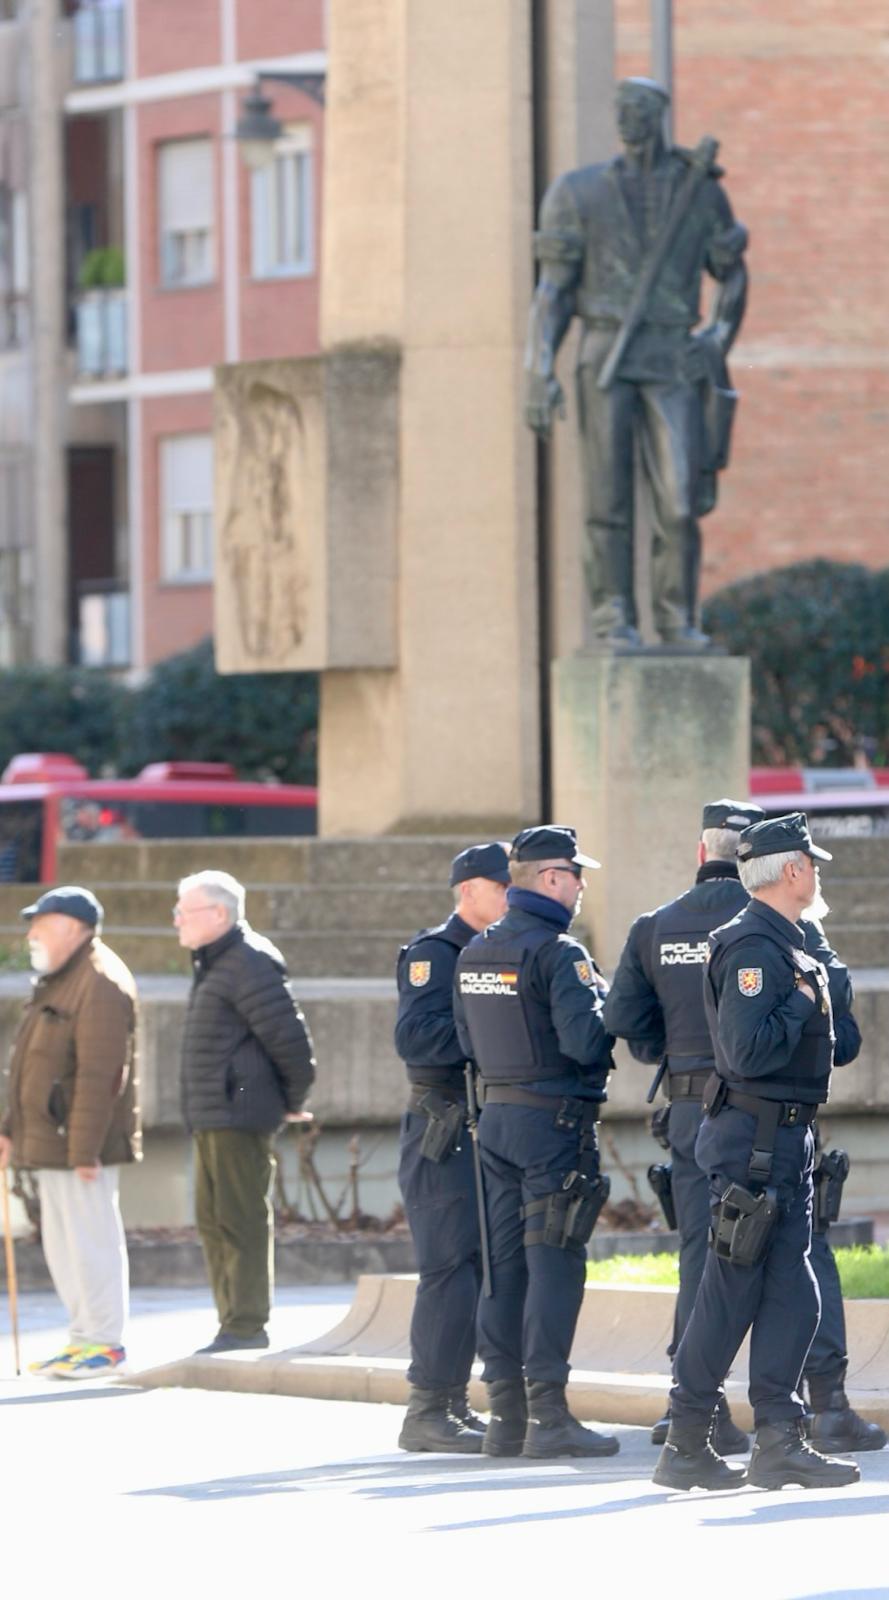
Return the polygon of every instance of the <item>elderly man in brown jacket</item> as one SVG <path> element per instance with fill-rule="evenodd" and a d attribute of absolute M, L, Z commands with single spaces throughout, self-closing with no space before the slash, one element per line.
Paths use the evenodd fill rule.
<path fill-rule="evenodd" d="M 119 1368 L 125 1357 L 123 1342 L 128 1303 L 128 1262 L 119 1206 L 119 1166 L 142 1157 L 135 1063 L 136 988 L 127 966 L 99 939 L 104 909 L 90 890 L 67 885 L 47 892 L 24 911 L 31 964 L 37 976 L 17 1034 L 9 1064 L 7 1107 L 0 1124 L 0 1168 L 12 1163 L 37 1172 L 41 1203 L 42 1242 L 51 1277 L 70 1319 L 69 1344 L 60 1355 L 31 1369 L 49 1377 L 93 1377 Z"/>

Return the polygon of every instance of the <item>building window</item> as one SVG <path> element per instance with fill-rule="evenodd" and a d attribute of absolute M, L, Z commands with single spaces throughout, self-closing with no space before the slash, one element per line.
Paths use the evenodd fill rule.
<path fill-rule="evenodd" d="M 272 161 L 252 173 L 251 211 L 252 215 L 252 273 L 255 278 L 275 278 L 308 275 L 313 269 L 312 208 L 312 153 L 311 130 L 307 125 L 290 128 L 275 146 Z"/>
<path fill-rule="evenodd" d="M 210 282 L 214 271 L 214 178 L 212 141 L 206 137 L 161 144 L 158 154 L 158 179 L 160 234 L 160 268 L 162 285 L 170 287 L 190 286 Z"/>
<path fill-rule="evenodd" d="M 169 583 L 202 583 L 212 580 L 213 562 L 213 458 L 212 437 L 208 434 L 188 434 L 162 439 L 160 448 L 162 576 Z"/>

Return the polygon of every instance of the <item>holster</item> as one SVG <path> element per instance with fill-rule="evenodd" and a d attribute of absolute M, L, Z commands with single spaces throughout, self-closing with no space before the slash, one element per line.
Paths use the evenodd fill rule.
<path fill-rule="evenodd" d="M 671 1107 L 669 1101 L 653 1112 L 650 1122 L 650 1132 L 657 1143 L 665 1150 L 670 1150 L 669 1126 Z"/>
<path fill-rule="evenodd" d="M 731 1182 L 712 1212 L 711 1229 L 711 1243 L 716 1256 L 736 1266 L 752 1267 L 760 1263 L 766 1255 L 770 1236 L 777 1221 L 779 1210 L 776 1191 L 770 1187 L 758 1196 L 739 1184 Z"/>
<path fill-rule="evenodd" d="M 649 1167 L 647 1174 L 649 1183 L 660 1204 L 668 1228 L 672 1231 L 677 1229 L 677 1220 L 672 1187 L 672 1164 L 655 1164 Z"/>
<path fill-rule="evenodd" d="M 421 1141 L 421 1155 L 432 1162 L 440 1163 L 447 1159 L 459 1146 L 466 1119 L 466 1109 L 462 1103 L 447 1100 L 430 1089 L 418 1101 L 418 1110 L 427 1117 L 427 1125 Z"/>
<path fill-rule="evenodd" d="M 585 1178 L 577 1171 L 566 1176 L 562 1189 L 530 1203 L 521 1210 L 526 1223 L 533 1221 L 534 1225 L 525 1229 L 524 1246 L 543 1244 L 562 1249 L 586 1245 L 593 1232 L 597 1219 L 609 1197 L 611 1185 L 609 1176 Z"/>
<path fill-rule="evenodd" d="M 845 1150 L 836 1149 L 822 1153 L 813 1175 L 814 1191 L 813 1214 L 813 1230 L 819 1233 L 825 1233 L 830 1225 L 838 1220 L 842 1201 L 843 1188 L 850 1169 L 850 1158 Z"/>

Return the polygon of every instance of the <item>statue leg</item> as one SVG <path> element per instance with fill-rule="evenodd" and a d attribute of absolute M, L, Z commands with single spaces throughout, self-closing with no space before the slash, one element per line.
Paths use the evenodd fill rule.
<path fill-rule="evenodd" d="M 645 384 L 641 389 L 640 439 L 643 465 L 651 488 L 655 518 L 652 542 L 652 602 L 655 625 L 663 641 L 705 649 L 709 641 L 698 628 L 698 598 L 701 544 L 700 528 L 694 513 L 694 498 L 698 475 L 700 442 L 700 398 L 693 384 Z"/>
<path fill-rule="evenodd" d="M 577 394 L 585 504 L 584 568 L 594 634 L 599 640 L 636 645 L 642 644 L 638 634 L 634 590 L 633 451 L 636 404 L 636 386 L 617 380 L 606 394 L 598 390 L 596 380 L 598 367 L 584 363 L 577 369 Z"/>

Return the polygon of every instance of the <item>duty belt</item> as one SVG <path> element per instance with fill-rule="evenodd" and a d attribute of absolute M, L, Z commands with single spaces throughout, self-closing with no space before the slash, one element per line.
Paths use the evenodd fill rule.
<path fill-rule="evenodd" d="M 724 1103 L 729 1106 L 746 1112 L 758 1118 L 762 1116 L 765 1108 L 777 1107 L 778 1111 L 776 1126 L 808 1126 L 815 1120 L 818 1110 L 818 1105 L 796 1102 L 782 1102 L 766 1100 L 762 1097 L 749 1096 L 728 1088 Z"/>
<path fill-rule="evenodd" d="M 709 1078 L 703 1101 L 704 1110 L 710 1117 L 717 1117 L 726 1106 L 744 1111 L 757 1119 L 748 1171 L 748 1181 L 768 1184 L 773 1166 L 776 1130 L 779 1126 L 792 1127 L 810 1125 L 815 1119 L 819 1106 L 806 1103 L 777 1101 L 745 1094 L 730 1088 L 715 1071 Z"/>
<path fill-rule="evenodd" d="M 557 1121 L 566 1126 L 578 1123 L 585 1129 L 598 1123 L 601 1108 L 600 1103 L 575 1097 L 556 1097 L 525 1091 L 516 1085 L 485 1085 L 484 1104 L 511 1104 L 542 1110 L 554 1110 L 557 1114 Z"/>
<path fill-rule="evenodd" d="M 701 1100 L 703 1095 L 706 1084 L 711 1074 L 711 1068 L 705 1068 L 682 1073 L 676 1073 L 670 1072 L 667 1088 L 667 1094 L 670 1101 L 685 1100 Z"/>

